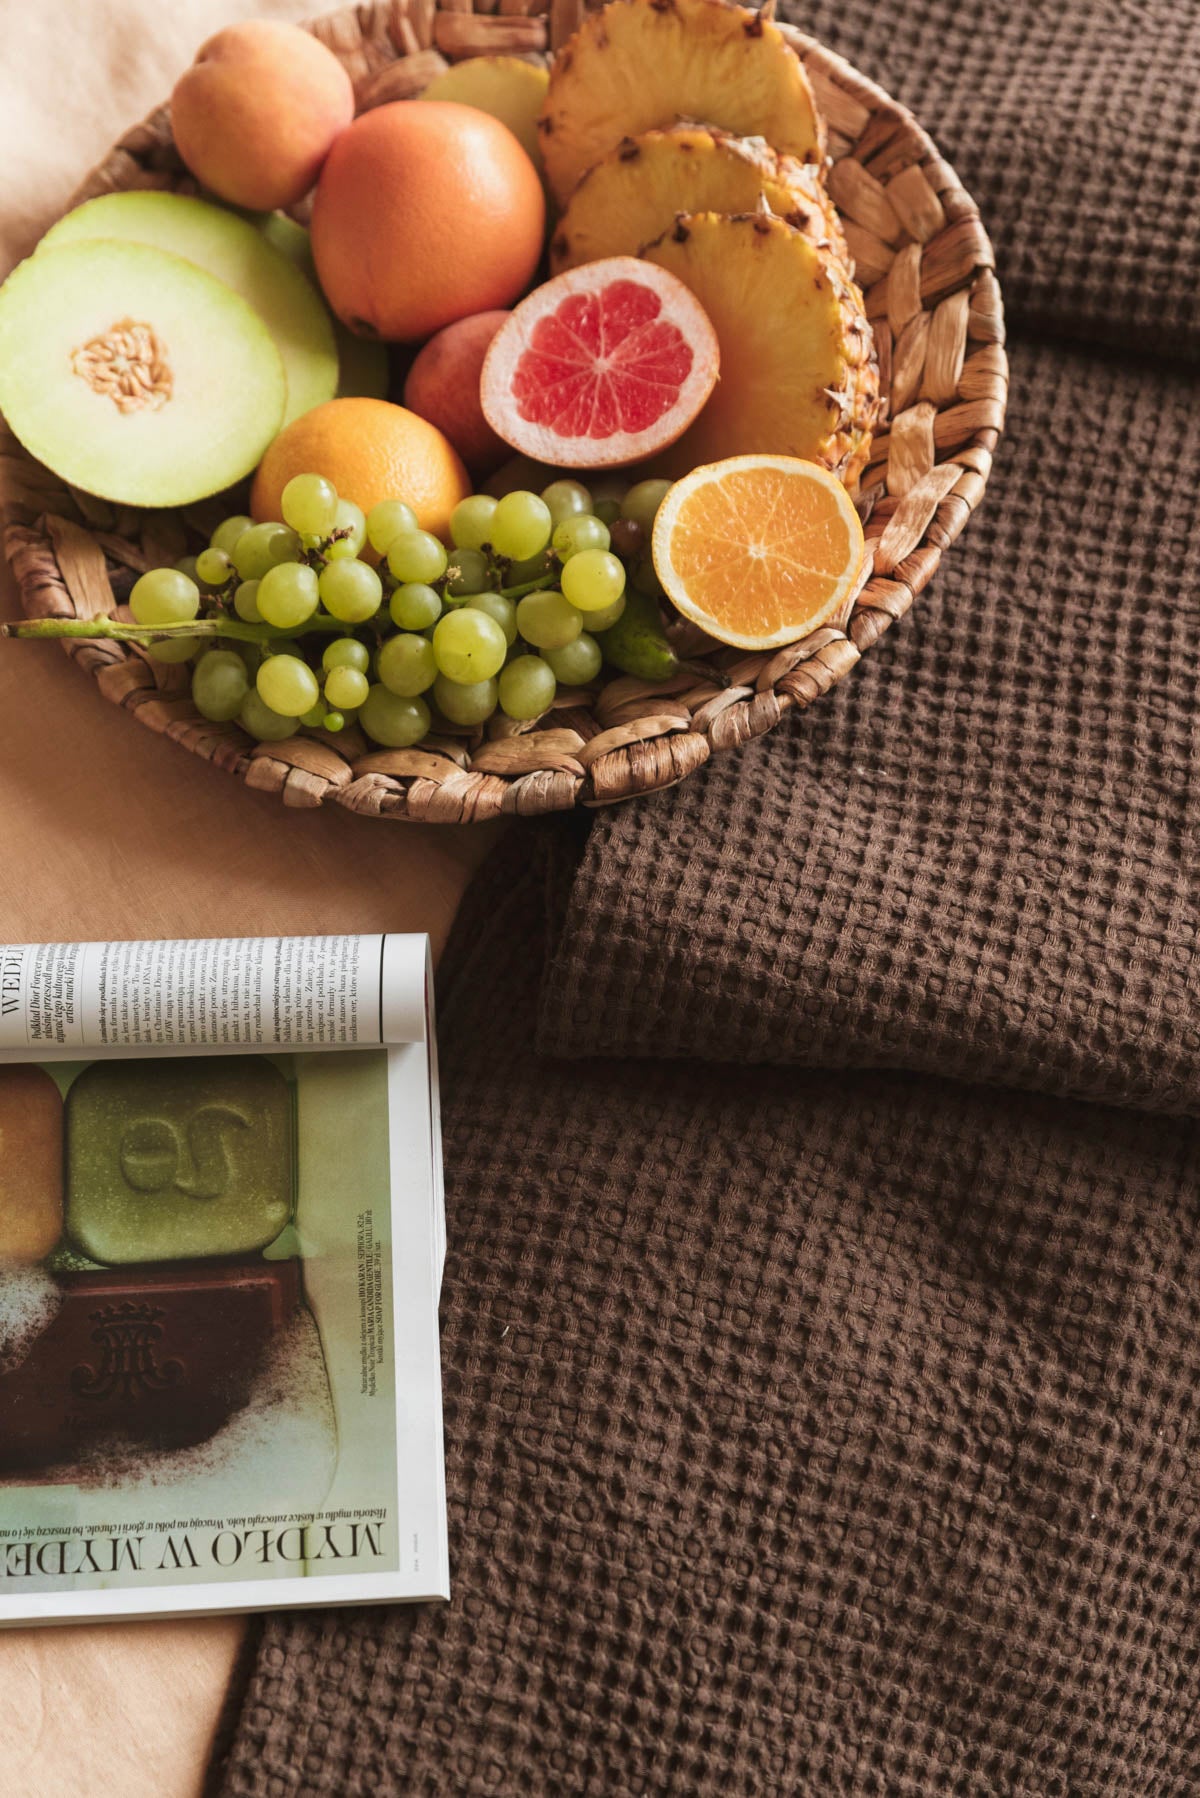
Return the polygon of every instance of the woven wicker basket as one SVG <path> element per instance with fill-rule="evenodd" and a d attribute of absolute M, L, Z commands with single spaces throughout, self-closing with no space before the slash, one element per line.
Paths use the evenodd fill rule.
<path fill-rule="evenodd" d="M 972 200 L 912 115 L 826 49 L 785 26 L 805 65 L 829 126 L 830 181 L 876 333 L 885 411 L 862 484 L 861 507 L 873 560 L 869 577 L 847 611 L 794 645 L 773 653 L 723 652 L 714 658 L 730 685 L 681 677 L 657 687 L 622 676 L 595 692 L 561 692 L 553 714 L 531 729 L 495 718 L 484 732 L 404 750 L 376 750 L 354 729 L 258 746 L 235 726 L 207 722 L 190 705 L 185 670 L 157 665 L 120 643 L 71 640 L 67 647 L 108 696 L 154 730 L 295 807 L 335 802 L 368 816 L 453 822 L 609 803 L 673 784 L 718 752 L 770 730 L 790 708 L 806 706 L 840 680 L 922 589 L 981 498 L 1004 417 L 1007 373 L 1001 298 L 989 243 Z M 29 616 L 107 615 L 124 598 L 137 572 L 195 549 L 215 520 L 203 507 L 181 515 L 116 507 L 71 490 L 5 438 L 6 548 Z M 334 12 L 311 27 L 340 57 L 354 80 L 360 110 L 417 94 L 447 62 L 497 51 L 542 59 L 569 38 L 585 11 L 581 0 L 390 0 Z M 166 108 L 128 133 L 81 188 L 74 202 L 115 189 L 192 186 L 174 151 Z"/>

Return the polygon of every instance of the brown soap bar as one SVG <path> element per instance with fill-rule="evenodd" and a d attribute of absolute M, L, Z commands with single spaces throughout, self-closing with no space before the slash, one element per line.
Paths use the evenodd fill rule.
<path fill-rule="evenodd" d="M 47 1255 L 59 1240 L 63 1225 L 63 1191 L 62 1100 L 57 1085 L 41 1068 L 30 1065 L 0 1066 L 0 1263 L 32 1263 Z"/>
<path fill-rule="evenodd" d="M 117 1273 L 106 1270 L 58 1274 L 61 1309 L 30 1347 L 22 1364 L 0 1378 L 0 1472 L 11 1475 L 79 1461 L 103 1442 L 157 1450 L 190 1446 L 209 1438 L 246 1402 L 267 1347 L 300 1303 L 300 1267 L 297 1261 L 188 1262 Z"/>

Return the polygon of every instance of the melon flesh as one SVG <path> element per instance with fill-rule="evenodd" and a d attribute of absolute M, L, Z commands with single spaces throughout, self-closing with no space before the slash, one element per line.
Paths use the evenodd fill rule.
<path fill-rule="evenodd" d="M 702 120 L 739 135 L 761 135 L 781 153 L 820 164 L 824 155 L 823 129 L 804 67 L 777 27 L 746 8 L 718 0 L 615 0 L 589 15 L 555 61 L 539 125 L 544 166 L 554 197 L 563 204 L 581 177 L 625 137 L 685 120 Z"/>
<path fill-rule="evenodd" d="M 644 252 L 647 259 L 677 276 L 697 297 L 715 329 L 720 347 L 721 381 L 694 423 L 662 459 L 662 472 L 672 476 L 740 454 L 788 455 L 822 463 L 852 487 L 865 464 L 878 411 L 878 369 L 871 330 L 860 294 L 839 263 L 792 226 L 772 215 L 726 216 L 710 213 L 682 216 L 670 232 Z"/>
<path fill-rule="evenodd" d="M 390 365 L 386 346 L 379 341 L 358 337 L 334 315 L 330 315 L 338 359 L 338 379 L 335 397 L 355 397 L 386 398 L 390 384 Z M 319 295 L 320 291 L 308 230 L 284 213 L 274 212 L 257 216 L 257 227 L 273 247 L 281 252 L 307 279 Z"/>
<path fill-rule="evenodd" d="M 628 137 L 585 174 L 573 192 L 551 240 L 551 268 L 556 272 L 607 256 L 638 253 L 669 229 L 678 213 L 732 213 L 753 212 L 761 202 L 848 263 L 848 254 L 837 213 L 813 164 L 777 154 L 762 138 L 735 137 L 715 127 L 681 125 Z"/>
<path fill-rule="evenodd" d="M 274 341 L 259 315 L 228 287 L 187 260 L 139 244 L 86 239 L 39 251 L 16 269 L 0 289 L 0 411 L 25 448 L 66 482 L 111 501 L 147 507 L 180 506 L 222 490 L 251 472 L 281 425 L 286 395 L 284 369 Z"/>
<path fill-rule="evenodd" d="M 272 334 L 283 362 L 287 381 L 285 423 L 333 397 L 338 385 L 338 357 L 329 313 L 312 283 L 246 219 L 208 201 L 167 192 L 130 191 L 108 194 L 84 203 L 59 221 L 44 237 L 39 250 L 88 239 L 115 239 L 149 245 L 188 260 L 232 289 L 254 308 Z"/>

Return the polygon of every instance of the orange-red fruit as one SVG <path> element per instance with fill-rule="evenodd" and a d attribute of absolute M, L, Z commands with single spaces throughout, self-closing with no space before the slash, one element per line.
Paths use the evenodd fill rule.
<path fill-rule="evenodd" d="M 391 341 L 416 341 L 459 319 L 510 304 L 530 282 L 542 251 L 545 227 L 545 195 L 532 162 L 510 130 L 488 114 L 451 102 L 405 101 L 379 106 L 360 117 L 337 141 L 321 173 L 314 204 L 310 239 L 321 285 L 335 312 L 353 331 Z"/>
<path fill-rule="evenodd" d="M 583 469 L 621 466 L 657 453 L 678 439 L 700 412 L 718 380 L 718 337 L 702 307 L 682 281 L 647 261 L 616 255 L 573 268 L 544 283 L 525 298 L 499 330 L 486 356 L 480 386 L 484 417 L 504 440 L 524 455 L 557 466 Z"/>
<path fill-rule="evenodd" d="M 365 513 L 386 499 L 402 499 L 414 509 L 422 528 L 448 540 L 450 515 L 457 503 L 471 492 L 471 483 L 455 450 L 439 430 L 404 407 L 371 398 L 336 398 L 305 413 L 284 428 L 269 446 L 254 478 L 250 510 L 257 520 L 280 520 L 282 491 L 295 474 L 319 473 L 331 481 L 341 497 L 356 503 Z"/>
<path fill-rule="evenodd" d="M 282 21 L 250 20 L 224 28 L 203 45 L 193 66 L 179 79 L 172 97 L 172 123 L 177 148 L 190 171 L 210 190 L 229 203 L 258 211 L 292 206 L 311 190 L 335 138 L 352 122 L 355 104 L 351 80 L 337 57 L 308 32 Z"/>
<path fill-rule="evenodd" d="M 412 363 L 404 387 L 404 404 L 415 413 L 440 428 L 473 473 L 490 473 L 511 455 L 510 446 L 493 431 L 484 416 L 480 399 L 480 376 L 487 349 L 509 314 L 505 309 L 494 309 L 455 322 L 434 335 L 421 349 Z"/>

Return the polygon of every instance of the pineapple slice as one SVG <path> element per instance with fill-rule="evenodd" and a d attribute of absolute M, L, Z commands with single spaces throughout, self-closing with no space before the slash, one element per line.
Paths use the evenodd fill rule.
<path fill-rule="evenodd" d="M 821 462 L 852 488 L 866 462 L 879 405 L 879 378 L 872 334 L 860 293 L 839 262 L 789 223 L 765 210 L 749 215 L 686 214 L 643 255 L 682 279 L 700 301 L 718 334 L 721 372 L 716 390 L 690 428 L 664 455 L 662 472 L 674 477 L 695 467 L 742 453 L 784 454 Z"/>
<path fill-rule="evenodd" d="M 782 153 L 821 165 L 824 155 L 823 129 L 804 67 L 775 24 L 727 0 L 614 0 L 589 16 L 556 58 L 539 124 L 543 159 L 550 187 L 561 205 L 582 176 L 627 136 L 686 119 L 711 121 L 737 134 L 761 134 Z"/>
<path fill-rule="evenodd" d="M 814 165 L 777 153 L 761 138 L 737 137 L 711 126 L 679 125 L 626 138 L 582 177 L 571 196 L 550 244 L 551 266 L 554 273 L 612 255 L 635 254 L 665 233 L 678 213 L 742 213 L 757 210 L 760 200 L 850 267 L 839 217 Z"/>

